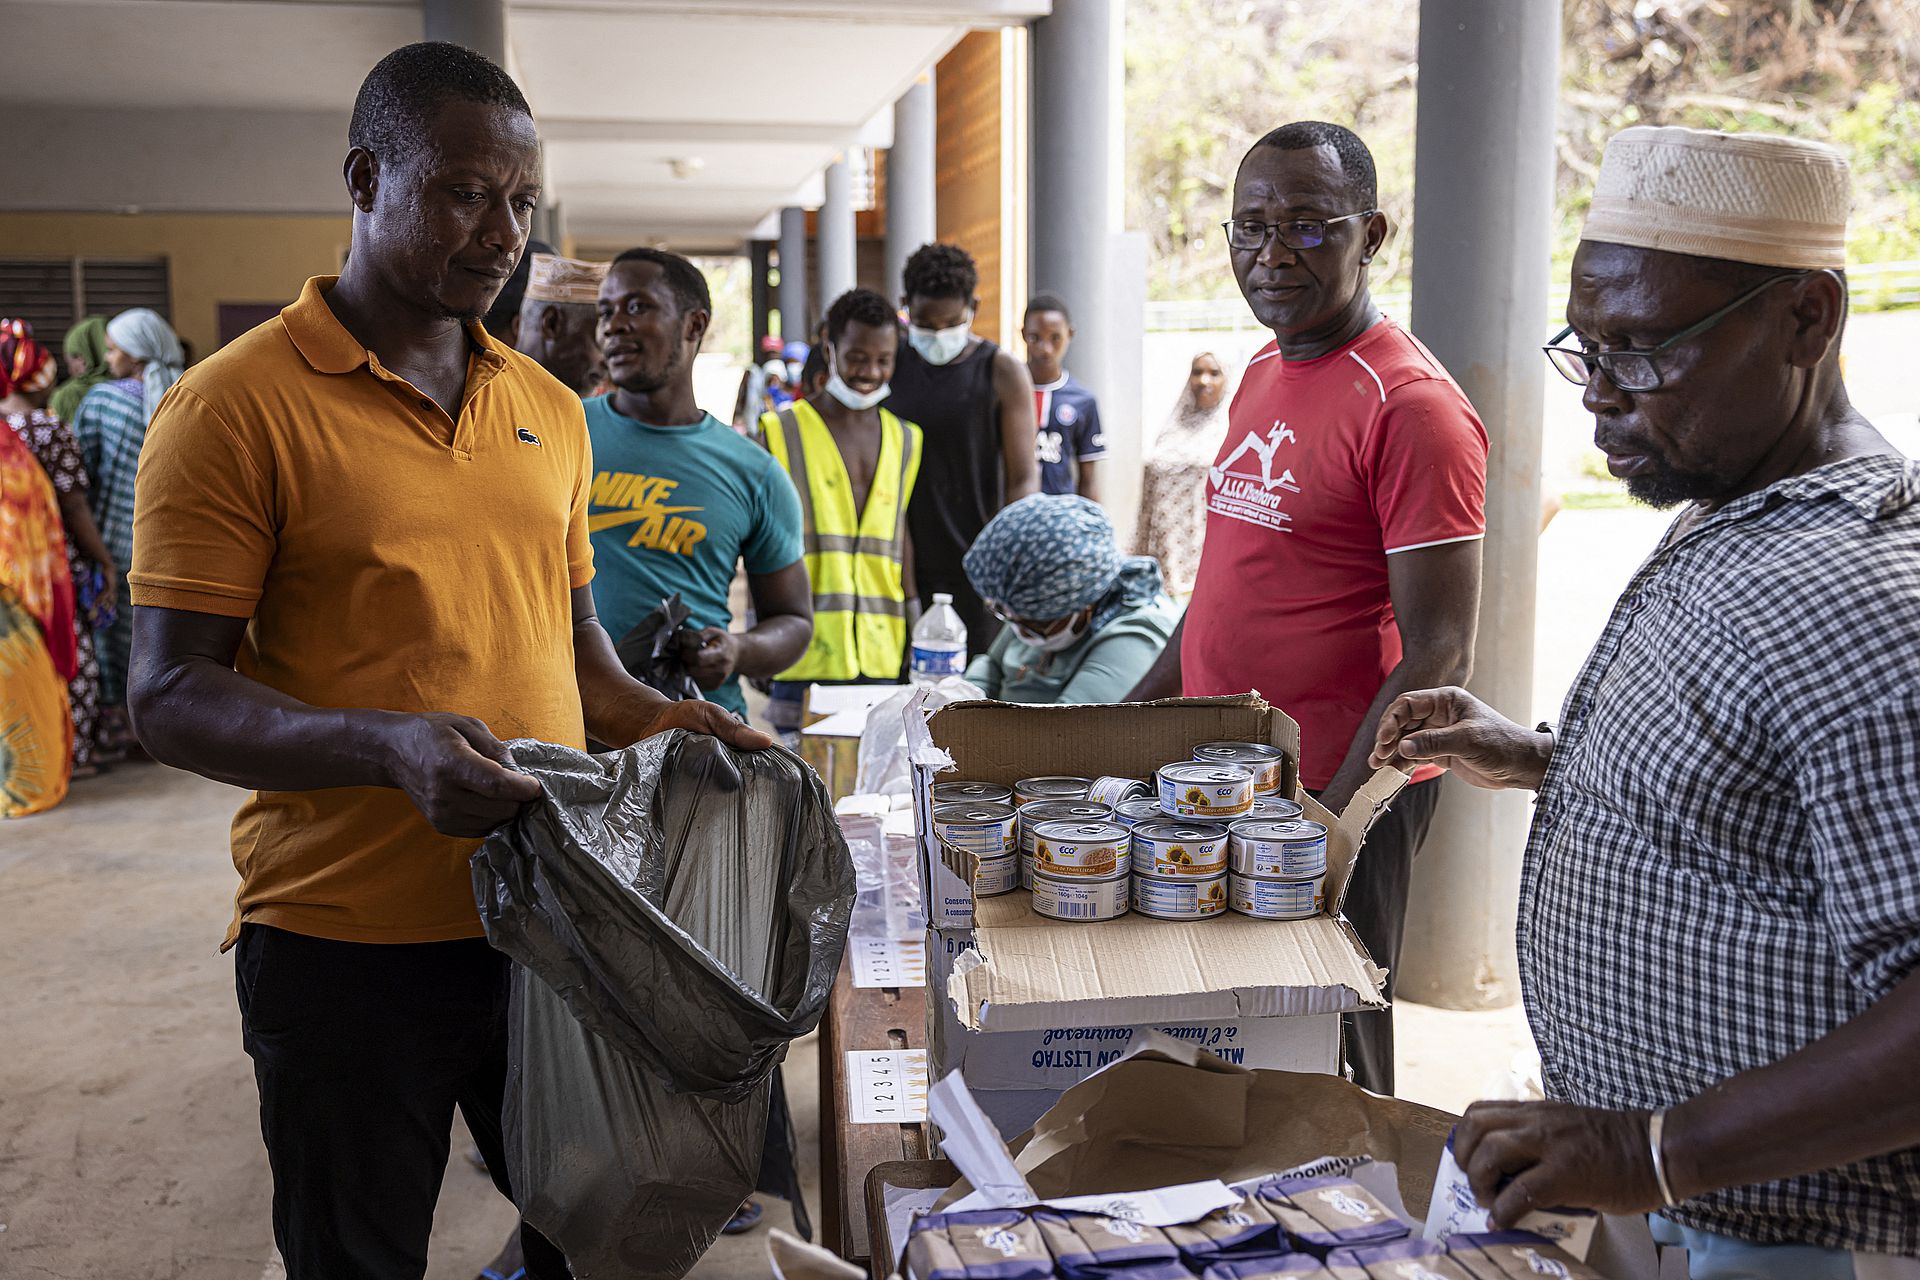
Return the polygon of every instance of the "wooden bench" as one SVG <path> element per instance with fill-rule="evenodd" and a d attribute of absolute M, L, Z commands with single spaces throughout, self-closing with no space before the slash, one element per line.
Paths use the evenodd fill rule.
<path fill-rule="evenodd" d="M 889 1162 L 927 1160 L 928 1144 L 925 1124 L 853 1124 L 849 1114 L 845 1055 L 848 1051 L 926 1048 L 927 1007 L 924 987 L 854 988 L 849 961 L 843 960 L 821 1028 L 820 1093 L 822 1244 L 856 1265 L 869 1265 L 871 1245 L 867 1191 L 869 1170 Z"/>

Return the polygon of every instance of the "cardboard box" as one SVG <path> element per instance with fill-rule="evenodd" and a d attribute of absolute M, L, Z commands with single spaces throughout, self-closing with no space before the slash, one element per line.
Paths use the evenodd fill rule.
<path fill-rule="evenodd" d="M 929 926 L 930 1070 L 935 1077 L 961 1066 L 996 1124 L 1015 1111 L 1037 1116 L 1058 1092 L 1123 1054 L 1145 1028 L 1171 1028 L 1176 1037 L 1257 1067 L 1332 1072 L 1339 1070 L 1338 1013 L 1382 1006 L 1383 974 L 1338 912 L 1367 828 L 1406 781 L 1398 770 L 1382 769 L 1337 819 L 1298 789 L 1299 731 L 1292 720 L 1254 695 L 1129 705 L 1033 706 L 988 702 L 950 703 L 923 723 L 911 710 L 907 719 Z M 946 849 L 931 837 L 931 786 L 943 779 L 1007 783 L 1042 774 L 1150 776 L 1159 765 L 1190 758 L 1194 745 L 1218 739 L 1271 743 L 1285 753 L 1283 788 L 1329 828 L 1328 913 L 1303 921 L 1262 921 L 1232 913 L 1204 921 L 1174 922 L 1130 914 L 1107 922 L 1058 922 L 1035 914 L 1025 891 L 975 900 L 971 887 L 977 861 Z M 1032 1096 L 1018 1108 L 996 1107 L 991 1093 L 1018 1088 Z"/>

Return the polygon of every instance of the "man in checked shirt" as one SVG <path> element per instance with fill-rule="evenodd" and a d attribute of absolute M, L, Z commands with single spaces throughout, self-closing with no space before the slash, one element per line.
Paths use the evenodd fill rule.
<path fill-rule="evenodd" d="M 1851 407 L 1839 372 L 1848 174 L 1837 151 L 1783 138 L 1635 127 L 1610 143 L 1574 267 L 1567 328 L 1548 350 L 1557 370 L 1584 387 L 1599 446 L 1632 495 L 1655 506 L 1687 505 L 1623 594 L 1553 728 L 1524 729 L 1455 687 L 1405 694 L 1382 716 L 1373 763 L 1439 762 L 1475 786 L 1533 788 L 1539 797 L 1523 870 L 1518 938 L 1522 985 L 1550 1102 L 1476 1104 L 1460 1125 L 1455 1152 L 1499 1224 L 1543 1205 L 1651 1212 L 1656 1239 L 1686 1246 L 1694 1277 L 1920 1277 L 1920 656 L 1920 472 Z"/>

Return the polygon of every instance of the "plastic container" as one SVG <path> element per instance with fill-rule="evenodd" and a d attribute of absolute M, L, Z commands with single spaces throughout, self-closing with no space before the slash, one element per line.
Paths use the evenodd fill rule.
<path fill-rule="evenodd" d="M 933 683 L 945 677 L 961 675 L 966 667 L 968 636 L 965 624 L 953 608 L 951 594 L 935 593 L 932 608 L 925 611 L 914 628 L 911 639 L 911 681 L 916 684 Z"/>

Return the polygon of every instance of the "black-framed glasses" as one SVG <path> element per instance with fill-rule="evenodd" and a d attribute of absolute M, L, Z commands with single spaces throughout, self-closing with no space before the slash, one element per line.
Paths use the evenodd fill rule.
<path fill-rule="evenodd" d="M 1231 248 L 1237 251 L 1254 252 L 1264 248 L 1270 238 L 1277 236 L 1282 245 L 1294 251 L 1316 248 L 1323 244 L 1328 226 L 1352 220 L 1370 218 L 1380 211 L 1369 209 L 1357 213 L 1326 219 L 1297 218 L 1279 222 L 1266 222 L 1255 219 L 1231 219 L 1221 224 Z"/>
<path fill-rule="evenodd" d="M 1748 290 L 1702 320 L 1649 349 L 1643 350 L 1589 351 L 1577 346 L 1571 347 L 1559 345 L 1575 332 L 1570 324 L 1542 348 L 1553 367 L 1568 381 L 1581 386 L 1589 383 L 1596 369 L 1605 373 L 1618 389 L 1629 392 L 1645 392 L 1658 389 L 1663 382 L 1655 357 L 1705 333 L 1748 302 L 1781 281 L 1800 279 L 1815 272 L 1799 271 L 1773 276 Z"/>

